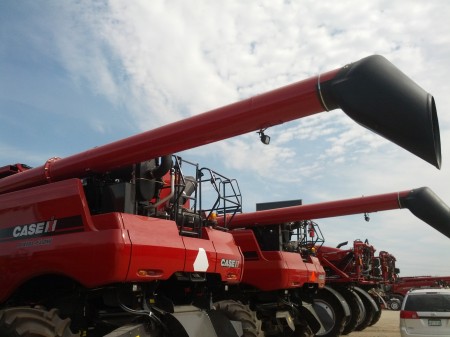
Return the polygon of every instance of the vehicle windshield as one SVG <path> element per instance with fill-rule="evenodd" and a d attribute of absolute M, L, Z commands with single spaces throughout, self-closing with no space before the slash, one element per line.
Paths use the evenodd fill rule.
<path fill-rule="evenodd" d="M 415 311 L 440 312 L 450 312 L 450 294 L 429 294 L 412 294 L 408 296 L 405 306 L 404 310 L 411 311 Z"/>

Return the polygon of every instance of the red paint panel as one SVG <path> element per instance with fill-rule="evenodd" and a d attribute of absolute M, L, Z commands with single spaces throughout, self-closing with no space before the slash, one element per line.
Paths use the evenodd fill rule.
<path fill-rule="evenodd" d="M 310 262 L 306 263 L 306 266 L 308 270 L 308 283 L 317 283 L 319 288 L 323 288 L 325 286 L 326 274 L 324 269 L 322 265 L 317 257 L 312 257 L 311 255 L 310 259 Z"/>
<path fill-rule="evenodd" d="M 98 232 L 82 232 L 39 239 L 16 241 L 3 243 L 0 253 L 0 301 L 4 301 L 16 288 L 31 278 L 47 274 L 65 275 L 77 281 L 87 287 L 93 287 L 109 283 L 125 281 L 126 273 L 128 268 L 130 253 L 130 246 L 124 240 L 121 230 L 109 230 Z M 30 244 L 30 246 L 20 246 L 24 244 Z M 45 243 L 38 244 L 38 240 Z"/>
<path fill-rule="evenodd" d="M 232 234 L 206 227 L 207 228 L 203 228 L 203 233 L 204 237 L 212 241 L 214 248 L 216 251 L 215 271 L 221 275 L 221 280 L 230 283 L 237 283 L 241 281 L 244 265 L 243 257 L 240 248 L 237 246 Z"/>
<path fill-rule="evenodd" d="M 260 260 L 246 260 L 245 263 L 244 274 L 242 282 L 264 291 L 290 288 L 289 283 L 290 274 L 286 262 L 282 257 L 280 252 L 263 252 L 263 258 Z"/>
<path fill-rule="evenodd" d="M 156 279 L 167 279 L 175 272 L 184 270 L 186 255 L 185 247 L 182 238 L 179 234 L 175 222 L 167 220 L 127 214 L 121 214 L 124 227 L 127 231 L 132 245 L 132 255 L 129 272 L 127 278 L 128 281 L 140 281 Z M 145 275 L 139 276 L 139 270 L 150 271 Z"/>
<path fill-rule="evenodd" d="M 324 274 L 324 271 L 311 263 L 306 264 L 299 253 L 284 252 L 278 251 L 261 251 L 252 230 L 236 230 L 231 232 L 234 237 L 236 242 L 240 247 L 246 257 L 242 283 L 252 286 L 261 290 L 267 291 L 281 289 L 287 289 L 300 287 L 307 282 L 311 282 L 311 272 L 320 272 Z"/>
<path fill-rule="evenodd" d="M 108 283 L 124 281 L 128 270 L 131 248 L 128 238 L 121 228 L 120 219 L 114 216 L 109 217 L 110 229 L 98 231 L 94 226 L 95 220 L 89 213 L 81 184 L 77 178 L 0 196 L 0 301 L 4 300 L 21 284 L 34 277 L 47 274 L 56 274 L 68 276 L 88 287 L 92 287 Z"/>
<path fill-rule="evenodd" d="M 32 188 L 23 191 L 4 194 L 0 196 L 0 228 L 4 228 L 12 225 L 17 225 L 49 220 L 53 217 L 58 219 L 59 218 L 81 215 L 85 225 L 92 228 L 92 224 L 82 186 L 79 179 L 70 179 L 65 181 Z"/>

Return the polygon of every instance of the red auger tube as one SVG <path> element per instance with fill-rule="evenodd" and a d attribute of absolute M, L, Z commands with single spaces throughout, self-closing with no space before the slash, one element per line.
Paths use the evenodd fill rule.
<path fill-rule="evenodd" d="M 450 209 L 432 190 L 427 187 L 398 192 L 333 201 L 280 208 L 247 213 L 237 214 L 230 218 L 218 217 L 217 222 L 219 226 L 224 226 L 230 229 L 245 228 L 287 222 L 316 219 L 356 214 L 407 208 L 417 217 L 446 236 L 450 238 Z"/>
<path fill-rule="evenodd" d="M 104 172 L 142 161 L 193 148 L 304 117 L 327 110 L 340 108 L 358 123 L 388 139 L 440 169 L 441 158 L 439 126 L 433 97 L 421 88 L 383 57 L 374 55 L 336 70 L 308 79 L 173 123 L 62 159 L 52 159 L 42 166 L 4 178 L 0 180 L 0 193 L 17 190 L 54 181 L 77 177 L 81 178 L 93 172 Z"/>

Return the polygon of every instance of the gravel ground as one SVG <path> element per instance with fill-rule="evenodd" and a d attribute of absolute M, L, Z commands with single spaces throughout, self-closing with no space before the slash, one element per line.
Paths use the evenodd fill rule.
<path fill-rule="evenodd" d="M 362 331 L 354 331 L 346 336 L 353 337 L 400 337 L 399 322 L 399 311 L 383 310 L 380 320 L 374 325 L 368 327 Z"/>

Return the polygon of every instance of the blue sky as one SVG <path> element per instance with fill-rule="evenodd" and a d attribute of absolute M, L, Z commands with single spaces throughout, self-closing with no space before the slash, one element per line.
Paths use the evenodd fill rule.
<path fill-rule="evenodd" d="M 358 125 L 337 110 L 291 122 L 266 130 L 273 140 L 268 147 L 261 144 L 256 134 L 249 134 L 183 152 L 183 157 L 238 179 L 244 199 L 244 211 L 253 211 L 257 202 L 297 199 L 310 203 L 407 190 L 427 185 L 449 205 L 450 199 L 448 159 L 450 155 L 450 87 L 448 79 L 450 64 L 450 3 L 439 1 L 369 1 L 355 6 L 353 1 L 230 1 L 222 2 L 200 1 L 95 1 L 6 1 L 0 2 L 0 165 L 21 162 L 37 167 L 53 156 L 63 157 L 147 130 L 334 69 L 372 54 L 380 54 L 384 56 L 435 97 L 440 122 L 443 164 L 439 170 Z M 450 275 L 450 240 L 404 210 L 371 214 L 371 222 L 365 222 L 362 215 L 319 220 L 327 243 L 333 246 L 340 242 L 367 238 L 379 250 L 386 250 L 396 255 L 402 275 Z"/>

